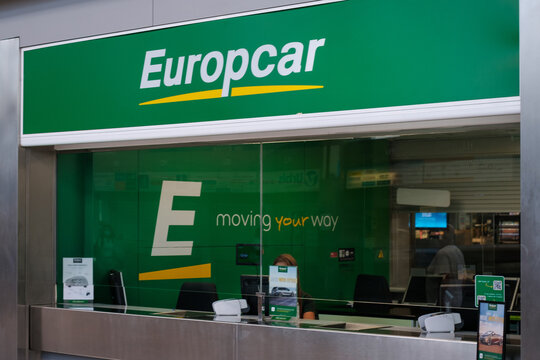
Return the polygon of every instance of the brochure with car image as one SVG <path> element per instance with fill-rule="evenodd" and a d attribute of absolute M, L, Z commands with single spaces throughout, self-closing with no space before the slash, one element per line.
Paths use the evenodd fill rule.
<path fill-rule="evenodd" d="M 94 298 L 93 273 L 93 258 L 63 258 L 63 300 L 70 302 L 91 302 Z"/>
<path fill-rule="evenodd" d="M 479 301 L 479 318 L 477 352 L 477 360 L 501 360 L 505 359 L 505 304 L 501 302 L 491 302 Z"/>
<path fill-rule="evenodd" d="M 294 317 L 297 317 L 297 267 L 293 266 L 270 266 L 269 277 L 269 305 L 270 309 L 269 313 L 272 318 L 283 320 L 287 320 Z"/>

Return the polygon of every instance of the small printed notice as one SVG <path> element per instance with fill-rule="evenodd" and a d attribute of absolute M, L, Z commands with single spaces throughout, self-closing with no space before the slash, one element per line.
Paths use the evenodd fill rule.
<path fill-rule="evenodd" d="M 478 301 L 500 302 L 505 303 L 505 285 L 504 276 L 479 275 L 475 275 L 475 304 L 478 308 Z"/>
<path fill-rule="evenodd" d="M 293 266 L 270 266 L 269 279 L 269 287 L 270 291 L 269 296 L 269 305 L 270 309 L 269 314 L 274 318 L 283 320 L 287 320 L 298 315 L 297 312 L 297 267 Z"/>
<path fill-rule="evenodd" d="M 355 259 L 355 248 L 340 248 L 339 251 L 339 261 L 354 261 Z"/>
<path fill-rule="evenodd" d="M 94 297 L 93 274 L 93 258 L 63 258 L 63 299 L 69 301 L 93 301 Z"/>

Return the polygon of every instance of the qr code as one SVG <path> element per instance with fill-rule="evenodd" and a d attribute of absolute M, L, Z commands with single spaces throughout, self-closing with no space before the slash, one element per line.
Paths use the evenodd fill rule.
<path fill-rule="evenodd" d="M 502 281 L 498 280 L 494 280 L 496 281 L 493 281 L 493 289 L 496 290 L 501 291 L 502 289 Z"/>

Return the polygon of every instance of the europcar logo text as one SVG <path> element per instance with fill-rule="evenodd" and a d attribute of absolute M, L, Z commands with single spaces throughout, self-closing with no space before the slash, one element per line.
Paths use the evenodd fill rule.
<path fill-rule="evenodd" d="M 153 100 L 141 103 L 138 105 L 149 105 L 225 97 L 229 97 L 324 88 L 322 85 L 270 85 L 262 86 L 230 87 L 235 81 L 239 81 L 250 71 L 252 75 L 258 78 L 265 78 L 275 71 L 283 77 L 296 73 L 313 71 L 316 58 L 317 50 L 325 45 L 325 38 L 310 40 L 307 46 L 307 54 L 303 63 L 304 44 L 300 42 L 289 42 L 283 46 L 278 55 L 278 50 L 273 44 L 265 44 L 260 46 L 251 54 L 244 48 L 233 50 L 228 50 L 225 55 L 219 51 L 212 51 L 206 54 L 196 54 L 181 56 L 176 59 L 172 58 L 166 58 L 167 49 L 150 50 L 146 52 L 140 84 L 140 89 L 167 87 L 176 87 L 191 84 L 197 76 L 205 83 L 212 84 L 216 83 L 220 84 L 221 88 L 182 94 Z M 195 70 L 198 65 L 199 69 L 198 75 Z"/>

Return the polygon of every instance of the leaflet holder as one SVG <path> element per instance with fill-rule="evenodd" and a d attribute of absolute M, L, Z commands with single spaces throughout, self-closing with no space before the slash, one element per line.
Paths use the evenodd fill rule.
<path fill-rule="evenodd" d="M 432 333 L 454 333 L 454 331 L 462 325 L 461 317 L 459 313 L 447 313 L 437 312 L 423 315 L 418 318 L 418 324 L 423 332 Z"/>
<path fill-rule="evenodd" d="M 225 299 L 223 300 L 219 300 L 212 303 L 212 307 L 217 316 L 222 317 L 224 316 L 239 317 L 241 316 L 242 312 L 246 312 L 249 308 L 245 299 Z"/>

